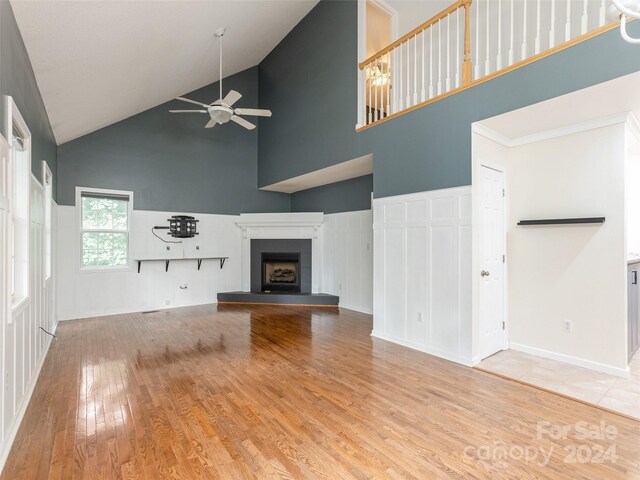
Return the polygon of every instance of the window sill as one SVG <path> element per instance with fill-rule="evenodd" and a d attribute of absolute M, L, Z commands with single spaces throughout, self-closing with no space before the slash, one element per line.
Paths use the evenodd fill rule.
<path fill-rule="evenodd" d="M 82 274 L 105 273 L 125 273 L 134 271 L 130 264 L 126 266 L 118 267 L 79 267 L 78 272 Z"/>

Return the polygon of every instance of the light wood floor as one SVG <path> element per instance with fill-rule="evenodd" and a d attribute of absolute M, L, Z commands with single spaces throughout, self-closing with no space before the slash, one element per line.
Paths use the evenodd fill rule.
<path fill-rule="evenodd" d="M 5 480 L 95 478 L 325 478 L 516 479 L 603 479 L 640 478 L 640 423 L 572 401 L 370 337 L 371 317 L 335 309 L 228 305 L 196 307 L 149 314 L 126 315 L 61 323 L 22 425 L 1 478 Z M 538 421 L 568 427 L 581 421 L 617 429 L 614 439 L 582 440 L 573 428 L 566 437 L 554 440 L 547 435 L 535 436 Z M 597 443 L 606 449 L 615 445 L 616 459 L 602 463 L 565 463 L 573 447 L 593 448 Z M 517 457 L 524 448 L 552 452 L 547 466 Z M 476 461 L 477 457 L 504 446 L 511 454 L 504 459 Z"/>

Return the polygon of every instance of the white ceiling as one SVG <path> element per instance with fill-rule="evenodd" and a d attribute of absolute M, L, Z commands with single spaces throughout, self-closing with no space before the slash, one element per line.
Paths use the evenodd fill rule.
<path fill-rule="evenodd" d="M 220 27 L 228 28 L 224 40 L 224 77 L 257 65 L 316 4 L 318 0 L 262 0 L 154 1 L 10 0 L 29 55 L 57 142 L 61 144 L 136 114 L 211 83 L 219 79 L 218 46 L 214 33 Z"/>
<path fill-rule="evenodd" d="M 483 120 L 477 123 L 504 137 L 508 141 L 515 141 L 524 142 L 528 138 L 544 132 L 561 129 L 574 125 L 626 112 L 633 112 L 640 116 L 640 71 L 576 91 L 513 111 Z"/>

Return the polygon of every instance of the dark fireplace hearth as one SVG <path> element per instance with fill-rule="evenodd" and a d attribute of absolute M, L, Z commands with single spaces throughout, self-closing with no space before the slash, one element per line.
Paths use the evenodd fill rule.
<path fill-rule="evenodd" d="M 262 252 L 261 256 L 262 258 L 262 286 L 261 291 L 266 292 L 284 291 L 289 292 L 300 292 L 300 253 L 296 252 Z"/>

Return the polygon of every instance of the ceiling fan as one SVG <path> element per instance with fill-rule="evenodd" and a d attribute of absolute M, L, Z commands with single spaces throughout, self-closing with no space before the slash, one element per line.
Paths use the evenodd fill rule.
<path fill-rule="evenodd" d="M 219 38 L 220 48 L 220 98 L 210 104 L 203 103 L 182 97 L 177 97 L 176 100 L 194 104 L 203 107 L 203 109 L 193 110 L 168 110 L 172 113 L 204 113 L 209 115 L 210 119 L 206 124 L 204 128 L 211 128 L 218 124 L 222 124 L 226 123 L 230 120 L 249 130 L 255 129 L 256 125 L 241 117 L 241 115 L 271 117 L 272 113 L 271 110 L 246 108 L 231 108 L 242 96 L 238 91 L 231 90 L 223 99 L 222 78 L 222 38 L 225 32 L 224 28 L 216 30 L 215 35 Z"/>

